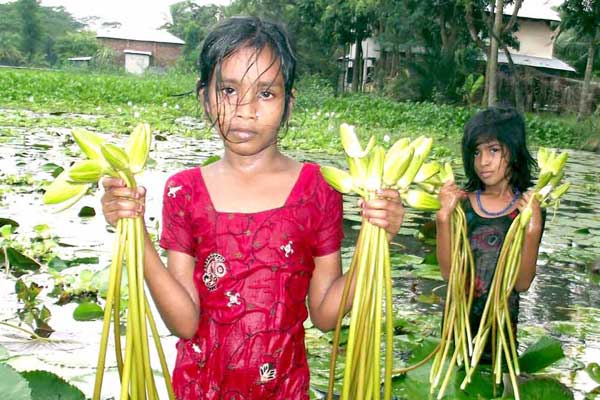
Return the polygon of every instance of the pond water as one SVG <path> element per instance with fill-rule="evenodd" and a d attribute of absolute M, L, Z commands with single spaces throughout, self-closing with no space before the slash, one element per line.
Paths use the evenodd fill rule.
<path fill-rule="evenodd" d="M 590 392 L 597 386 L 582 369 L 589 363 L 600 361 L 600 278 L 590 270 L 592 262 L 600 257 L 600 155 L 572 150 L 565 177 L 573 185 L 554 216 L 550 209 L 540 251 L 537 276 L 529 291 L 522 296 L 519 329 L 521 350 L 541 335 L 548 334 L 560 340 L 567 358 L 551 367 L 549 372 L 574 391 L 575 398 L 594 398 Z M 99 210 L 99 193 L 84 197 L 77 206 L 58 214 L 41 204 L 40 185 L 52 177 L 42 169 L 45 164 L 54 163 L 65 167 L 79 155 L 70 138 L 70 130 L 64 128 L 0 127 L 0 218 L 10 218 L 20 224 L 13 238 L 26 246 L 36 238 L 35 226 L 46 224 L 51 228 L 43 235 L 50 235 L 57 244 L 53 251 L 64 260 L 80 257 L 98 257 L 98 263 L 75 266 L 61 272 L 76 276 L 83 270 L 101 271 L 108 266 L 113 236 L 101 216 L 78 218 L 78 210 L 85 205 Z M 87 396 L 91 396 L 102 321 L 76 322 L 71 315 L 77 304 L 55 305 L 56 299 L 48 296 L 55 281 L 48 273 L 36 273 L 24 277 L 27 282 L 34 281 L 44 286 L 40 297 L 52 313 L 50 325 L 57 331 L 51 336 L 59 341 L 47 343 L 28 340 L 26 334 L 0 326 L 0 344 L 6 348 L 11 356 L 9 363 L 19 370 L 45 369 L 54 372 L 80 388 Z M 409 212 L 400 235 L 395 239 L 394 290 L 395 312 L 402 317 L 424 324 L 423 331 L 435 335 L 442 307 L 440 300 L 442 281 L 419 277 L 419 267 L 434 250 L 431 244 L 420 239 L 420 232 L 426 232 L 432 215 Z M 219 141 L 166 136 L 165 140 L 154 141 L 153 162 L 138 181 L 149 189 L 146 218 L 152 233 L 158 233 L 162 190 L 166 178 L 175 171 L 197 165 L 211 155 L 220 153 L 222 147 Z M 306 336 L 314 386 L 322 388 L 328 367 L 329 337 L 309 328 Z M 14 289 L 16 278 L 1 272 L 0 277 L 0 321 L 14 321 L 19 306 Z M 355 198 L 346 198 L 344 257 L 346 261 L 352 252 L 357 230 Z M 111 347 L 108 352 L 108 363 L 113 366 L 106 375 L 103 398 L 118 397 L 118 386 L 113 353 Z M 175 340 L 163 325 L 158 324 L 169 367 L 173 365 Z M 342 165 L 342 159 L 315 153 L 293 155 L 296 159 Z M 122 144 L 126 138 L 107 134 L 109 140 Z M 409 254 L 415 257 L 401 257 L 400 254 Z M 37 114 L 29 118 L 44 118 Z M 154 356 L 153 366 L 159 366 Z"/>

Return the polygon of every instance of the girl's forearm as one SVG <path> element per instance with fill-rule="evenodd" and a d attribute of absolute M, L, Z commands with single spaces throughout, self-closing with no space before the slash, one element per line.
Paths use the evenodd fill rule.
<path fill-rule="evenodd" d="M 161 259 L 148 235 L 145 235 L 144 270 L 146 283 L 156 306 L 163 320 L 170 331 L 175 335 L 179 337 L 188 339 L 194 336 L 196 332 L 199 319 L 199 307 L 193 300 L 188 292 L 167 269 Z"/>
<path fill-rule="evenodd" d="M 348 277 L 348 272 L 335 279 L 327 291 L 316 312 L 311 313 L 311 319 L 316 327 L 323 331 L 328 331 L 334 329 L 337 321 L 337 318 L 342 297 L 344 286 Z M 344 306 L 344 313 L 347 313 L 351 309 L 354 296 L 355 286 L 355 277 L 351 282 L 346 303 Z"/>
<path fill-rule="evenodd" d="M 542 232 L 541 229 L 529 229 L 525 231 L 525 236 L 523 242 L 523 247 L 521 255 L 521 263 L 514 289 L 520 292 L 528 290 L 535 276 L 540 241 Z"/>

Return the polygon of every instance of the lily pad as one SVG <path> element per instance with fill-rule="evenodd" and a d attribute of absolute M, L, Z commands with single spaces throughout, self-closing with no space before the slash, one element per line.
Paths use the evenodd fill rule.
<path fill-rule="evenodd" d="M 94 217 L 96 214 L 95 208 L 87 206 L 83 206 L 80 210 L 78 214 L 79 218 Z"/>
<path fill-rule="evenodd" d="M 78 321 L 88 321 L 93 320 L 102 319 L 104 315 L 104 310 L 98 304 L 90 302 L 86 302 L 78 305 L 73 313 L 73 318 Z"/>
<path fill-rule="evenodd" d="M 519 384 L 519 393 L 521 399 L 534 400 L 546 400 L 550 399 L 555 400 L 569 400 L 574 399 L 573 393 L 564 385 L 554 378 L 546 377 L 537 377 L 526 381 Z"/>
<path fill-rule="evenodd" d="M 9 225 L 15 228 L 19 226 L 18 222 L 8 218 L 1 218 L 0 216 L 0 226 Z"/>
<path fill-rule="evenodd" d="M 85 395 L 77 388 L 58 376 L 48 371 L 28 371 L 21 374 L 29 383 L 29 387 L 31 388 L 31 400 L 85 400 Z"/>
<path fill-rule="evenodd" d="M 543 369 L 557 361 L 565 357 L 561 345 L 559 341 L 549 336 L 543 336 L 536 342 L 527 348 L 525 352 L 519 357 L 519 362 L 521 371 L 529 373 L 537 372 Z"/>
<path fill-rule="evenodd" d="M 11 247 L 6 247 L 6 253 L 10 266 L 15 276 L 20 276 L 30 271 L 35 271 L 39 270 L 40 266 L 36 261 L 29 257 L 23 254 Z M 0 252 L 0 264 L 5 263 L 5 257 L 4 252 Z"/>
<path fill-rule="evenodd" d="M 586 366 L 585 370 L 592 379 L 599 384 L 600 384 L 600 366 L 598 363 L 592 362 Z"/>
<path fill-rule="evenodd" d="M 26 379 L 22 377 L 19 373 L 7 364 L 0 364 L 0 392 L 5 399 L 16 400 L 32 400 L 31 394 L 31 390 Z"/>

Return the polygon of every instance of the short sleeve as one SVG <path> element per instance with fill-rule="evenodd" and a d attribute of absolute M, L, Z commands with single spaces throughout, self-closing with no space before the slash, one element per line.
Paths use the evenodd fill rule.
<path fill-rule="evenodd" d="M 173 250 L 185 253 L 194 256 L 193 236 L 191 222 L 192 219 L 190 214 L 192 209 L 191 205 L 192 199 L 191 187 L 182 175 L 175 175 L 168 179 L 165 185 L 163 197 L 162 221 L 162 230 L 159 245 L 166 250 Z"/>
<path fill-rule="evenodd" d="M 339 250 L 341 247 L 341 243 L 344 236 L 343 231 L 343 208 L 342 195 L 327 184 L 325 180 L 321 177 L 318 183 L 317 194 L 318 214 L 319 222 L 316 226 L 313 244 L 313 256 L 317 257 L 327 255 Z"/>

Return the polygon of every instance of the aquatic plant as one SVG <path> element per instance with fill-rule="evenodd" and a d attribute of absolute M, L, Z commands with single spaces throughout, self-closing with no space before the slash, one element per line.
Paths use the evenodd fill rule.
<path fill-rule="evenodd" d="M 120 399 L 159 399 L 150 362 L 148 331 L 149 325 L 157 351 L 170 400 L 174 398 L 167 366 L 154 320 L 149 310 L 149 305 L 144 290 L 143 258 L 144 248 L 143 221 L 138 217 L 119 220 L 116 228 L 117 232 L 114 242 L 100 348 L 97 367 L 93 399 L 100 400 L 111 319 L 113 319 L 116 357 L 121 381 Z M 143 171 L 147 161 L 151 140 L 151 133 L 148 124 L 140 124 L 132 131 L 126 150 L 107 142 L 101 137 L 91 132 L 83 130 L 73 130 L 73 138 L 88 159 L 77 162 L 58 176 L 46 190 L 42 201 L 47 204 L 55 204 L 59 210 L 72 206 L 87 192 L 91 185 L 107 175 L 121 178 L 130 189 L 137 187 L 135 175 Z M 122 351 L 120 325 L 120 293 L 123 263 L 126 265 L 128 285 L 128 298 L 125 351 L 123 357 Z"/>

